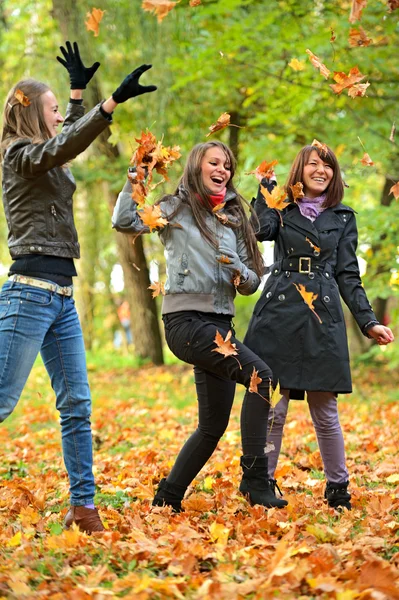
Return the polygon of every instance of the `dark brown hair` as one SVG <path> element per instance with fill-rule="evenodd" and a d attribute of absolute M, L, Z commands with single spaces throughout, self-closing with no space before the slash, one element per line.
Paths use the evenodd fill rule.
<path fill-rule="evenodd" d="M 39 81 L 32 79 L 27 79 L 19 81 L 10 91 L 5 102 L 3 116 L 3 127 L 1 137 L 1 153 L 3 157 L 5 152 L 11 144 L 19 139 L 28 138 L 34 143 L 41 143 L 51 138 L 51 135 L 45 122 L 43 104 L 41 96 L 45 93 L 50 90 L 49 86 Z M 14 95 L 17 90 L 21 90 L 30 102 L 29 106 L 23 106 Z"/>
<path fill-rule="evenodd" d="M 333 172 L 332 178 L 326 190 L 326 198 L 323 204 L 324 208 L 336 206 L 342 199 L 344 195 L 344 185 L 338 161 L 332 150 L 326 146 L 327 150 L 311 145 L 307 145 L 300 150 L 292 164 L 286 185 L 287 197 L 293 202 L 293 195 L 290 187 L 299 182 L 303 183 L 303 171 L 305 166 L 308 162 L 311 152 L 316 151 L 321 160 L 332 168 Z"/>
<path fill-rule="evenodd" d="M 250 261 L 255 272 L 261 277 L 264 269 L 263 259 L 258 247 L 254 231 L 248 219 L 244 206 L 246 205 L 252 210 L 249 205 L 236 190 L 233 181 L 236 168 L 236 160 L 230 148 L 217 140 L 198 144 L 193 147 L 187 159 L 185 167 L 174 196 L 184 197 L 184 201 L 190 206 L 197 226 L 204 238 L 217 249 L 218 243 L 213 232 L 209 228 L 206 222 L 206 215 L 212 212 L 213 206 L 209 198 L 209 192 L 203 182 L 201 164 L 208 149 L 215 147 L 222 150 L 230 167 L 230 178 L 226 186 L 227 191 L 235 192 L 235 197 L 227 202 L 225 208 L 229 221 L 224 225 L 235 229 L 241 227 L 246 244 Z M 177 213 L 183 204 L 179 204 L 171 218 Z M 166 200 L 171 196 L 165 196 L 158 202 Z"/>

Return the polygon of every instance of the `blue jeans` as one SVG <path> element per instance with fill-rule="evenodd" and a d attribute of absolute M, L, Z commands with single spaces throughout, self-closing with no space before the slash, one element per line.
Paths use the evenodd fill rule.
<path fill-rule="evenodd" d="M 0 422 L 4 421 L 13 411 L 19 399 L 38 353 L 40 352 L 56 396 L 56 407 L 60 414 L 63 454 L 65 465 L 69 476 L 71 500 L 71 505 L 85 505 L 93 503 L 95 490 L 92 469 L 92 442 L 90 416 L 91 412 L 91 399 L 87 376 L 85 352 L 81 328 L 73 298 L 24 284 L 7 281 L 4 285 L 0 294 Z"/>

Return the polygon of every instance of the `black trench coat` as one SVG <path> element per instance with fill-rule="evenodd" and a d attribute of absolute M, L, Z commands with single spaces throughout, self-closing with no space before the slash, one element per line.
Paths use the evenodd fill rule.
<path fill-rule="evenodd" d="M 298 206 L 292 202 L 281 212 L 268 208 L 262 196 L 259 192 L 253 205 L 260 221 L 260 228 L 256 238 L 260 241 L 275 240 L 274 263 L 262 294 L 255 307 L 244 342 L 272 368 L 274 384 L 279 381 L 281 388 L 291 390 L 290 398 L 302 399 L 305 391 L 328 391 L 336 393 L 350 393 L 352 389 L 346 328 L 340 297 L 344 300 L 362 331 L 367 323 L 376 319 L 361 283 L 356 253 L 358 235 L 354 210 L 342 204 L 327 209 L 313 222 L 301 215 Z M 306 291 L 312 292 L 318 296 L 313 302 L 314 309 L 321 320 L 310 310 L 294 284 L 305 286 Z"/>

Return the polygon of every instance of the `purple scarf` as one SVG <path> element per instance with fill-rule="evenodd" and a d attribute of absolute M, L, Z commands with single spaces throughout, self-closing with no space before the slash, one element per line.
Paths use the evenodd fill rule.
<path fill-rule="evenodd" d="M 312 222 L 325 210 L 322 205 L 326 198 L 326 194 L 322 194 L 321 196 L 313 198 L 304 197 L 297 202 L 300 211 L 302 215 L 312 221 Z"/>

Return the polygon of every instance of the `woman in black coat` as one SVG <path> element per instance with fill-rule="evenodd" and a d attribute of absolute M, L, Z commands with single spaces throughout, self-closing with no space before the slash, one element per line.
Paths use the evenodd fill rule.
<path fill-rule="evenodd" d="M 382 346 L 394 340 L 391 330 L 378 322 L 362 286 L 356 254 L 358 236 L 354 209 L 341 203 L 344 193 L 344 185 L 336 157 L 330 148 L 308 145 L 299 152 L 292 166 L 287 183 L 287 203 L 281 211 L 268 207 L 262 192 L 267 196 L 276 184 L 274 178 L 262 180 L 257 197 L 253 203 L 260 223 L 257 241 L 275 240 L 274 263 L 261 297 L 255 307 L 244 342 L 271 367 L 275 384 L 280 382 L 282 398 L 270 416 L 271 435 L 268 440 L 274 444 L 274 449 L 269 454 L 269 476 L 273 478 L 281 446 L 282 435 L 290 398 L 303 399 L 306 394 L 322 457 L 327 483 L 325 496 L 330 506 L 351 508 L 343 438 L 337 410 L 337 393 L 350 393 L 352 389 L 346 329 L 340 297 L 344 300 L 364 335 L 373 338 Z M 296 198 L 298 186 L 291 188 L 300 182 L 303 187 L 302 197 Z"/>

